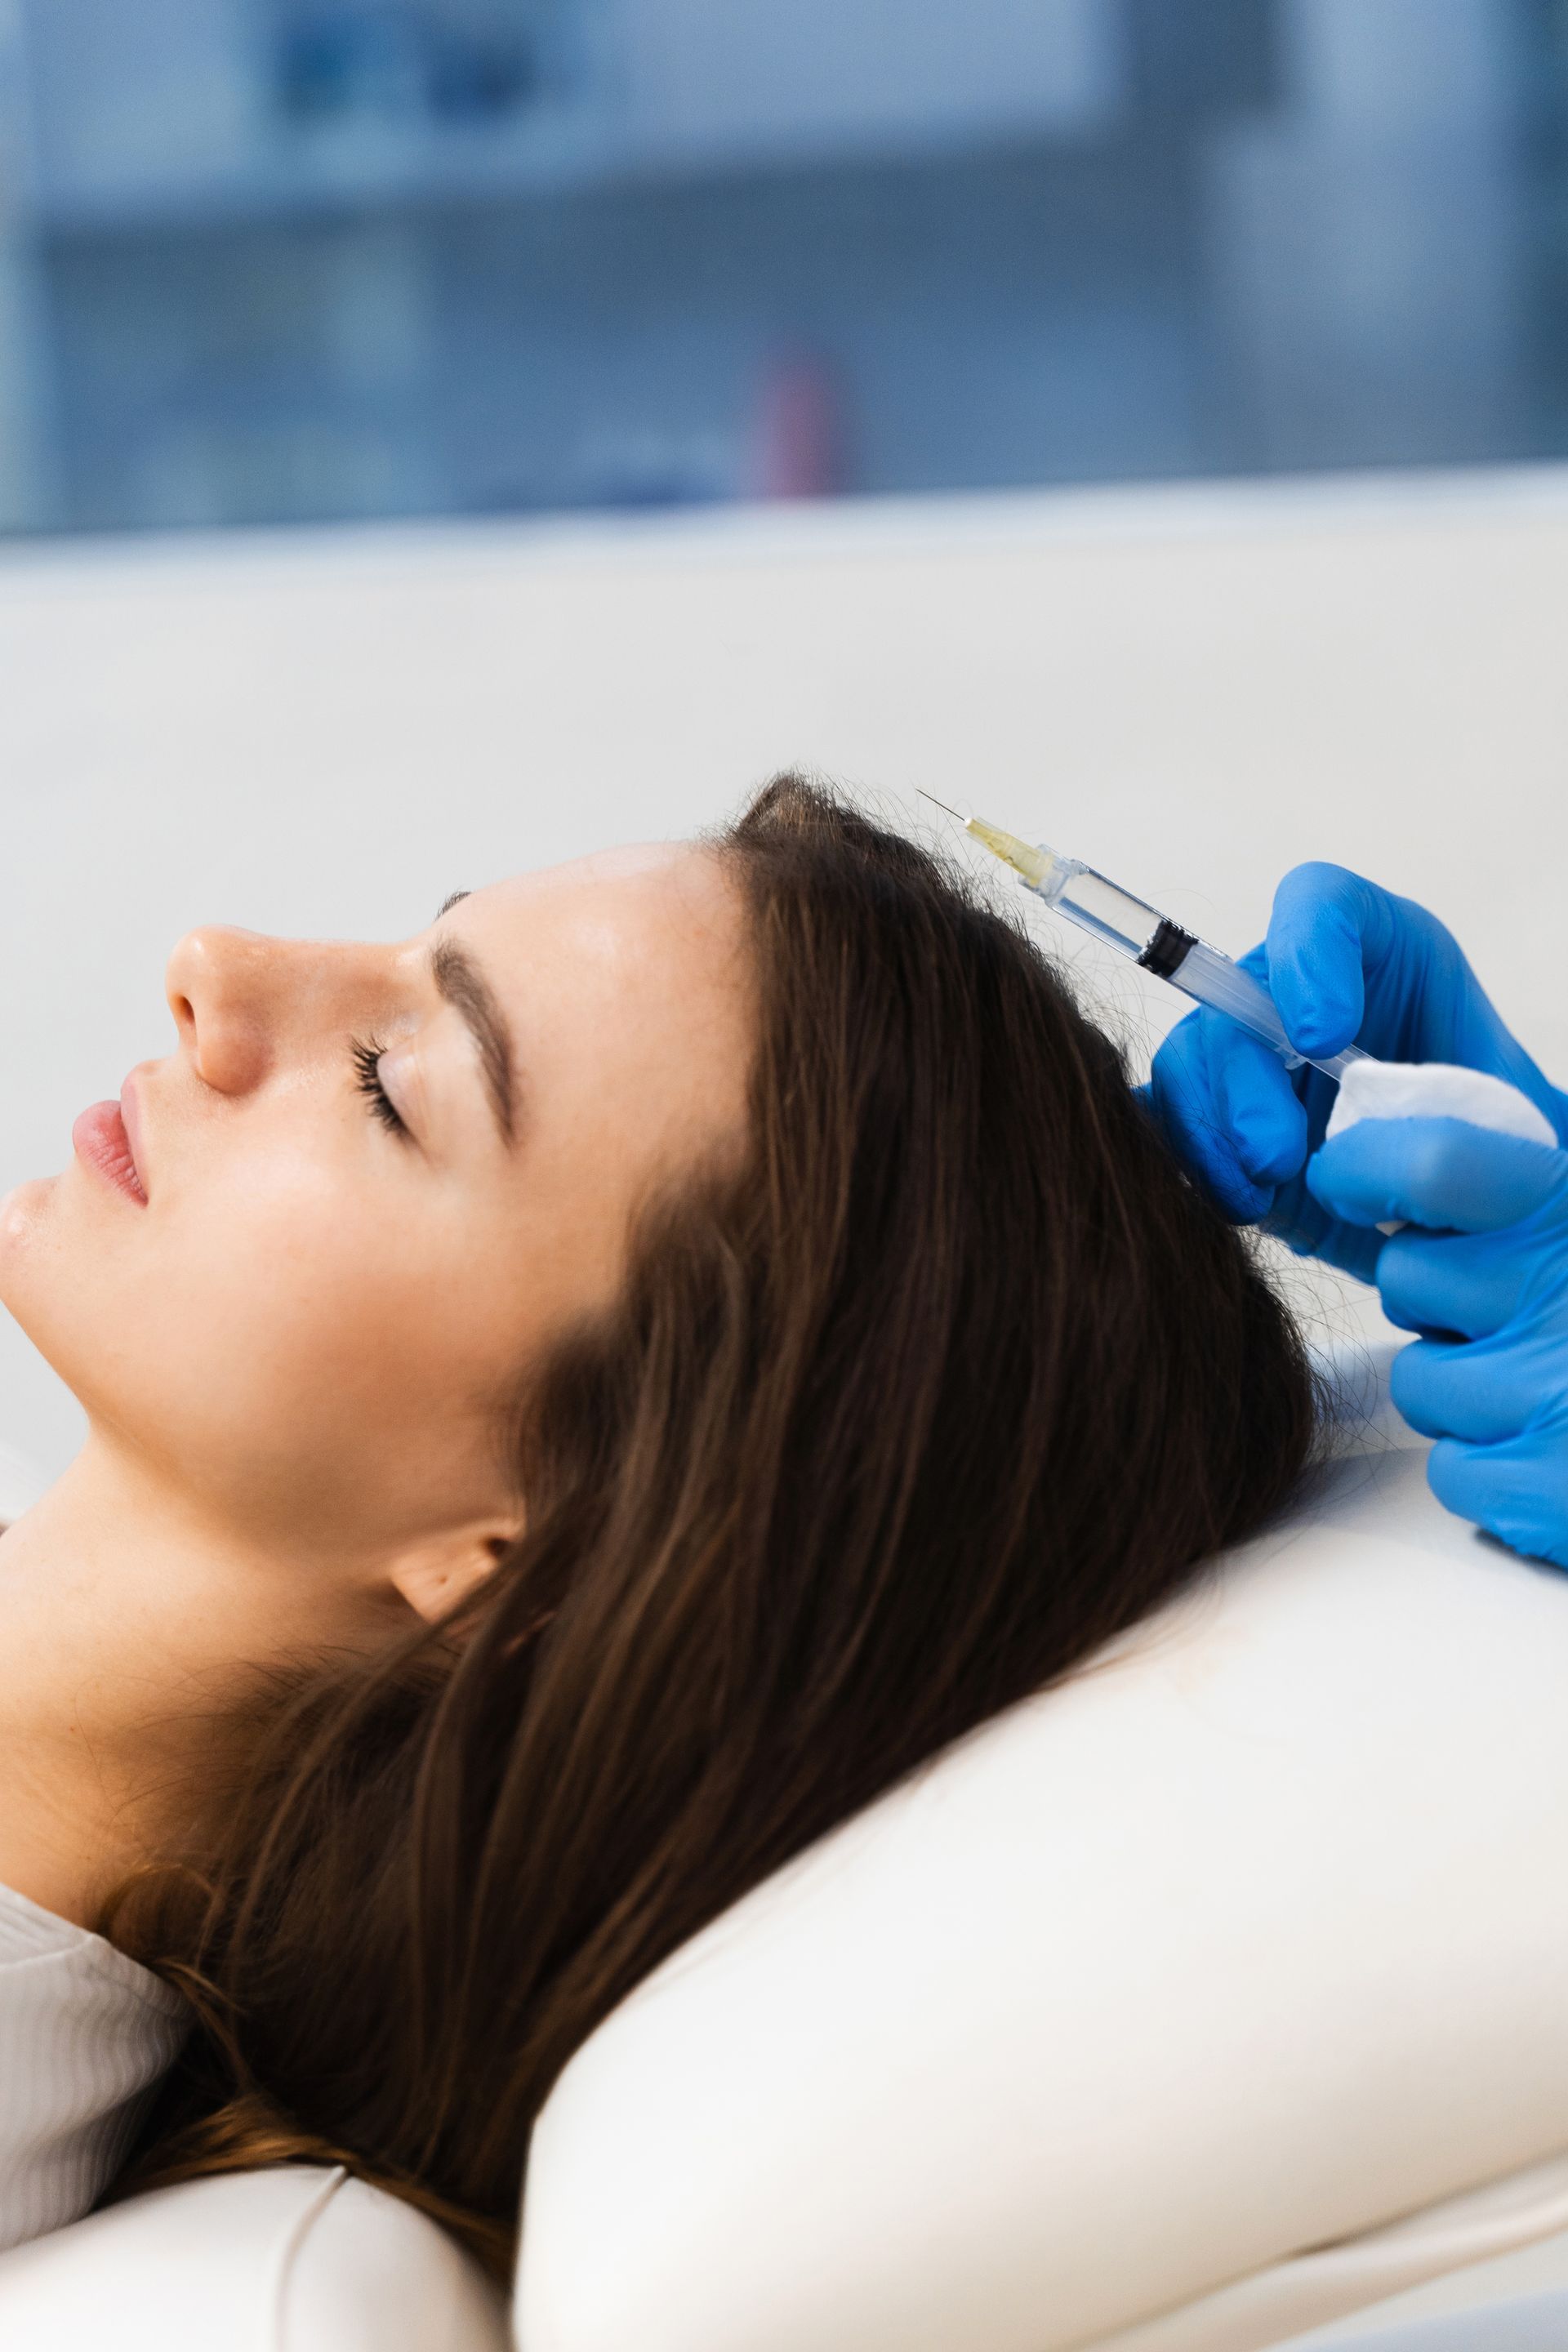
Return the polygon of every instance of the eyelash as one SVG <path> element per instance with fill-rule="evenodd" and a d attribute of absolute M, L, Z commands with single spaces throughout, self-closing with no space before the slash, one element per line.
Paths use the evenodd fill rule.
<path fill-rule="evenodd" d="M 406 1138 L 408 1129 L 385 1091 L 379 1075 L 379 1063 L 384 1048 L 374 1040 L 353 1040 L 351 1044 L 351 1055 L 355 1072 L 355 1086 L 367 1101 L 371 1115 L 391 1132 Z"/>

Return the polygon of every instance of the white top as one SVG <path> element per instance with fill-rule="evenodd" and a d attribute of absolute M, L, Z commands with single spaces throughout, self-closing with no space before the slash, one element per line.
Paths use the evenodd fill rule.
<path fill-rule="evenodd" d="M 122 2162 L 150 2090 L 174 2059 L 186 2032 L 186 2005 L 176 1991 L 97 1936 L 41 1908 L 11 1889 L 0 1885 L 0 2250 L 76 2220 L 90 2209 Z"/>

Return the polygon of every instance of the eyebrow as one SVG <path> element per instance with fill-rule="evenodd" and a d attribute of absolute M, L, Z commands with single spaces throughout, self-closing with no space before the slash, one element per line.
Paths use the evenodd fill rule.
<path fill-rule="evenodd" d="M 509 1149 L 514 1144 L 516 1126 L 513 1036 L 500 1003 L 479 965 L 458 941 L 447 937 L 437 943 L 431 954 L 431 974 L 438 993 L 465 1020 L 477 1045 L 485 1084 L 500 1136 Z"/>

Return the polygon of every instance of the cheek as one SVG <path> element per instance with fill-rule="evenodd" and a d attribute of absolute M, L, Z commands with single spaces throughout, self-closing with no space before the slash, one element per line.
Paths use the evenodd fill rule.
<path fill-rule="evenodd" d="M 10 1261 L 18 1317 L 99 1423 L 115 1428 L 191 1485 L 223 1489 L 247 1508 L 320 1510 L 356 1495 L 364 1512 L 444 1511 L 484 1458 L 480 1406 L 526 1346 L 515 1286 L 500 1285 L 474 1218 L 411 1182 L 344 1184 L 340 1175 L 282 1154 L 247 1158 L 242 1180 L 191 1191 L 160 1215 L 87 1202 L 19 1202 L 15 1237 L 0 1241 L 0 1286 Z"/>

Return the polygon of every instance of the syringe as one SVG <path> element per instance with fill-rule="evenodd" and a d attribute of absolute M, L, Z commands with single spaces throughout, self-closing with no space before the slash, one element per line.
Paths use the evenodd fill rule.
<path fill-rule="evenodd" d="M 978 817 L 964 817 L 941 802 L 933 802 L 1020 877 L 1026 886 L 1058 913 L 1198 1002 L 1224 1013 L 1271 1047 L 1291 1069 L 1308 1064 L 1337 1080 L 1349 1064 L 1365 1057 L 1362 1049 L 1352 1045 L 1332 1057 L 1301 1056 L 1293 1046 L 1267 989 L 1231 959 L 1087 865 L 1021 838 Z"/>

